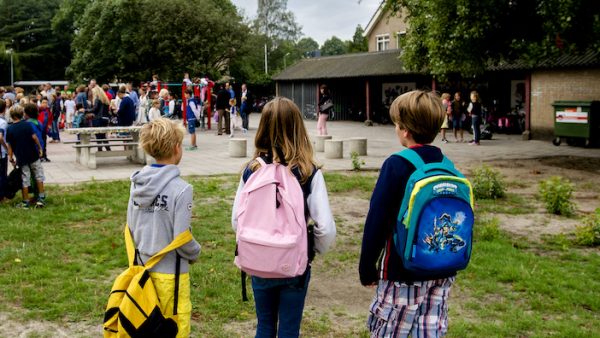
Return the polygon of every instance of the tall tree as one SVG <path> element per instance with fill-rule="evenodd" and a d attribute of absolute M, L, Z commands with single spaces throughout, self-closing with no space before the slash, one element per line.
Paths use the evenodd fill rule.
<path fill-rule="evenodd" d="M 321 54 L 324 56 L 345 54 L 347 51 L 347 45 L 342 40 L 335 36 L 334 36 L 324 42 L 321 48 Z"/>
<path fill-rule="evenodd" d="M 15 80 L 51 80 L 64 78 L 65 69 L 69 61 L 68 50 L 51 29 L 51 21 L 59 6 L 60 0 L 39 1 L 35 0 L 0 0 L 0 8 L 2 8 L 2 15 L 0 15 L 0 50 L 13 49 Z M 9 55 L 3 52 L 0 56 L 0 69 L 2 77 L 9 72 L 10 62 Z"/>
<path fill-rule="evenodd" d="M 403 62 L 408 69 L 427 72 L 442 77 L 451 73 L 458 73 L 467 76 L 477 75 L 484 71 L 487 65 L 502 61 L 523 60 L 533 63 L 540 59 L 565 53 L 576 53 L 589 49 L 600 50 L 600 3 L 596 0 L 490 0 L 482 1 L 446 0 L 385 0 L 385 9 L 390 13 L 404 13 L 409 26 L 406 38 L 402 40 L 403 54 Z"/>
<path fill-rule="evenodd" d="M 352 40 L 348 42 L 348 52 L 352 53 L 359 52 L 364 52 L 368 51 L 368 40 L 366 36 L 364 34 L 364 30 L 360 24 L 357 26 Z"/>
<path fill-rule="evenodd" d="M 71 75 L 77 79 L 93 77 L 103 81 L 108 81 L 116 79 L 135 80 L 149 79 L 152 73 L 159 74 L 162 80 L 179 81 L 183 72 L 190 72 L 194 74 L 205 73 L 216 79 L 226 70 L 230 60 L 235 58 L 246 37 L 248 29 L 243 24 L 234 7 L 229 1 L 207 0 L 95 0 L 90 4 L 77 24 L 78 32 L 73 42 L 74 57 L 69 70 Z"/>
<path fill-rule="evenodd" d="M 290 11 L 287 10 L 287 0 L 258 0 L 257 16 L 254 22 L 255 27 L 258 32 L 265 35 L 276 45 L 281 41 L 289 40 L 292 41 L 297 41 L 302 34 L 301 31 L 301 26 L 296 22 L 294 14 Z"/>

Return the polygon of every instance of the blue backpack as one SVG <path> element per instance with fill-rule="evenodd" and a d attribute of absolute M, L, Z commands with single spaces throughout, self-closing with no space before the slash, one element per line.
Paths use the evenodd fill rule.
<path fill-rule="evenodd" d="M 469 181 L 454 167 L 453 163 L 444 156 L 443 161 L 425 164 L 419 155 L 412 149 L 407 149 L 394 154 L 407 160 L 417 168 L 408 180 L 404 196 L 399 212 L 394 235 L 395 246 L 405 268 L 418 276 L 427 277 L 452 273 L 466 268 L 470 260 L 472 241 L 472 232 L 474 221 L 473 207 L 474 203 L 472 187 Z"/>

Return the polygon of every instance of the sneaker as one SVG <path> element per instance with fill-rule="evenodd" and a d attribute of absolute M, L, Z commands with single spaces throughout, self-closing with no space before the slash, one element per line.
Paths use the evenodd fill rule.
<path fill-rule="evenodd" d="M 246 128 L 243 128 L 242 131 L 245 135 L 248 131 Z"/>
<path fill-rule="evenodd" d="M 448 144 L 446 143 L 450 142 L 446 139 L 442 139 L 442 143 Z"/>
<path fill-rule="evenodd" d="M 233 138 L 234 136 L 234 135 L 232 132 L 230 135 L 229 133 L 229 138 Z"/>
<path fill-rule="evenodd" d="M 196 146 L 188 146 L 190 147 L 186 147 L 186 150 L 190 151 L 194 151 L 198 149 L 198 147 Z"/>
<path fill-rule="evenodd" d="M 30 205 L 28 201 L 21 201 L 23 202 L 19 203 L 14 207 L 21 209 L 29 209 L 30 207 Z"/>
<path fill-rule="evenodd" d="M 470 144 L 468 145 L 475 145 L 479 146 L 481 144 L 478 142 L 473 141 L 468 143 Z"/>
<path fill-rule="evenodd" d="M 35 204 L 35 208 L 41 208 L 45 207 L 45 198 L 41 198 L 42 197 L 38 198 L 38 199 Z"/>

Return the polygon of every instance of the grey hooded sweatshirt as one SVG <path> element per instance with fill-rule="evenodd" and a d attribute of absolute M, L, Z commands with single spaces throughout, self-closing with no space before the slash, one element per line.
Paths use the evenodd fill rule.
<path fill-rule="evenodd" d="M 145 167 L 131 176 L 130 198 L 128 206 L 127 219 L 135 244 L 143 263 L 166 246 L 179 234 L 190 229 L 193 190 L 191 185 L 180 178 L 180 171 L 176 165 L 154 166 Z M 176 250 L 181 257 L 180 273 L 187 273 L 189 269 L 189 261 L 195 261 L 200 253 L 200 244 L 194 239 Z M 150 270 L 155 272 L 175 274 L 176 265 L 176 253 L 172 251 Z"/>

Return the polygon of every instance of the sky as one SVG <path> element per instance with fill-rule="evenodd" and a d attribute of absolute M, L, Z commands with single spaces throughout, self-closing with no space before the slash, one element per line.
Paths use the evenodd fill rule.
<path fill-rule="evenodd" d="M 297 23 L 302 27 L 303 37 L 310 37 L 317 41 L 321 46 L 325 40 L 335 36 L 343 40 L 350 40 L 352 37 L 358 24 L 365 28 L 381 2 L 381 0 L 360 0 L 288 0 L 288 9 L 294 13 Z M 257 9 L 258 0 L 231 0 L 237 7 L 242 10 L 244 17 L 255 18 Z"/>

